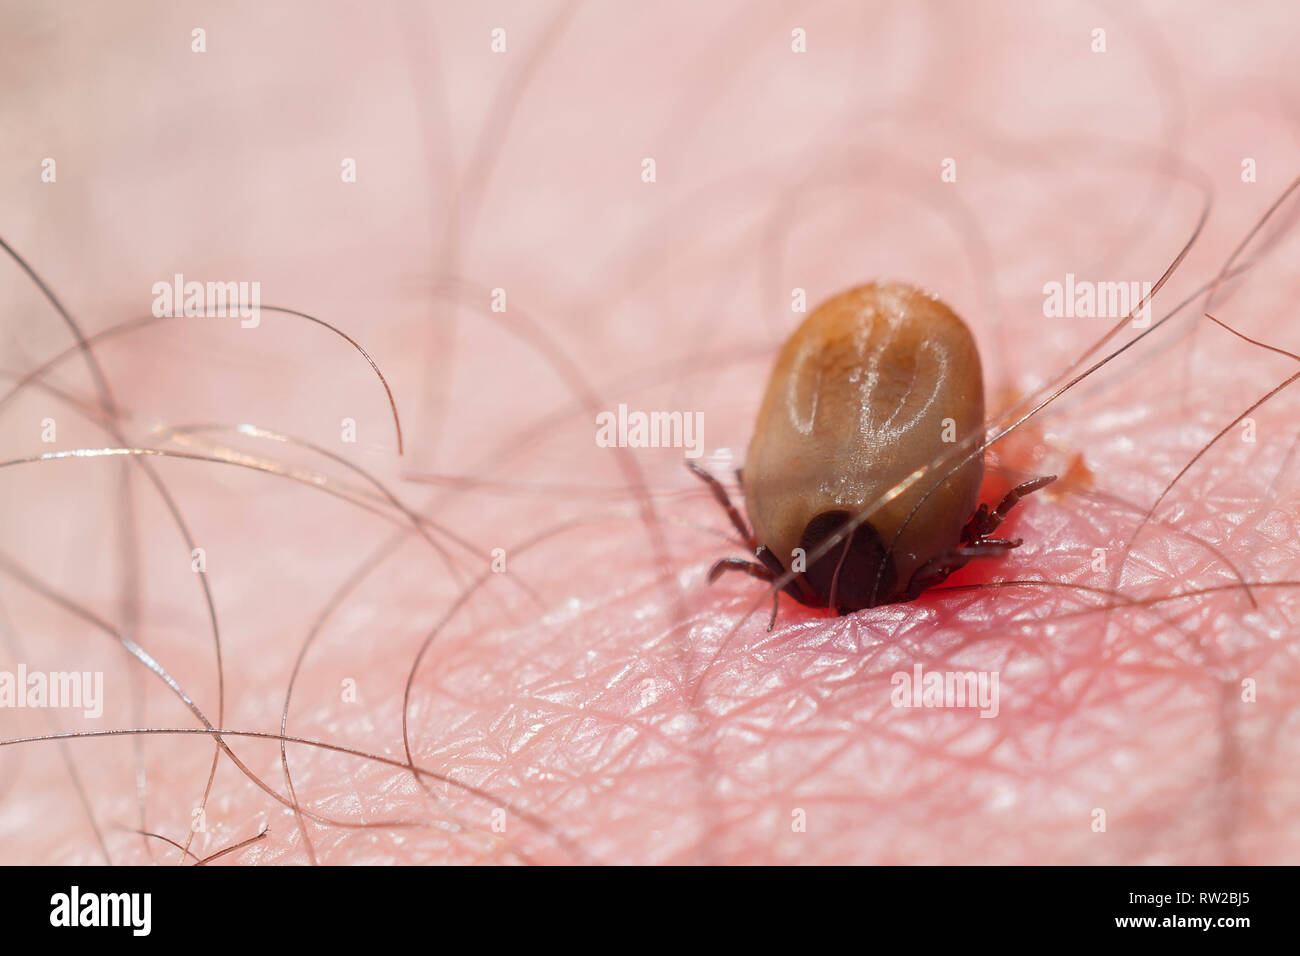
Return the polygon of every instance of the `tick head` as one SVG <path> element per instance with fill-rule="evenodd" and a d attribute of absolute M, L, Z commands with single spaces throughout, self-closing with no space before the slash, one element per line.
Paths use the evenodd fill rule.
<path fill-rule="evenodd" d="M 874 526 L 868 521 L 861 522 L 848 538 L 833 545 L 815 561 L 810 559 L 814 552 L 845 527 L 852 517 L 849 511 L 838 510 L 821 513 L 807 523 L 799 545 L 810 558 L 804 577 L 824 606 L 845 613 L 884 603 L 889 600 L 895 589 L 897 575 L 892 559 Z"/>

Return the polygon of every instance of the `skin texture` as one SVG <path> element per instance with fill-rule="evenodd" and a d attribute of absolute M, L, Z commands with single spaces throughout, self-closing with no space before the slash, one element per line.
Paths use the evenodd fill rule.
<path fill-rule="evenodd" d="M 974 512 L 983 476 L 983 452 L 970 453 L 983 438 L 984 411 L 982 372 L 974 339 L 959 318 L 940 302 L 909 286 L 872 284 L 842 293 L 818 307 L 781 349 L 763 400 L 745 460 L 744 491 L 755 538 L 789 568 L 794 549 L 820 546 L 826 536 L 807 535 L 809 524 L 828 512 L 852 515 L 937 458 L 947 457 L 957 473 L 942 483 L 919 482 L 868 514 L 853 543 L 871 542 L 872 547 L 849 547 L 836 590 L 849 609 L 900 599 L 918 566 L 958 545 L 961 529 Z M 844 547 L 839 546 L 809 568 L 809 577 L 831 579 Z M 843 518 L 825 523 L 826 535 L 842 529 Z M 814 588 L 825 607 L 832 588 Z"/>
<path fill-rule="evenodd" d="M 0 665 L 103 672 L 104 713 L 0 710 L 0 740 L 142 727 L 182 733 L 35 742 L 0 746 L 0 862 L 177 864 L 228 850 L 217 864 L 402 862 L 871 863 L 1286 863 L 1300 848 L 1297 724 L 1300 488 L 1294 387 L 1235 419 L 1297 371 L 1297 359 L 1245 342 L 1202 316 L 1206 311 L 1258 341 L 1298 354 L 1295 204 L 1286 202 L 1236 261 L 1251 268 L 1154 325 L 1213 279 L 1299 169 L 1292 5 L 759 4 L 155 5 L 6 4 L 0 232 L 55 292 L 84 337 L 151 315 L 152 284 L 172 278 L 260 281 L 263 302 L 308 312 L 353 335 L 383 371 L 401 419 L 403 455 L 385 389 L 360 353 L 321 325 L 264 309 L 257 329 L 219 318 L 170 319 L 99 341 L 26 384 L 2 408 L 7 461 L 60 449 L 157 448 L 208 457 L 149 460 L 175 511 L 137 458 L 79 457 L 6 466 L 0 527 Z M 1121 316 L 1046 315 L 1045 283 L 1158 280 L 1195 234 L 1196 242 L 1155 298 L 1147 336 L 989 449 L 983 502 L 1035 473 L 1063 476 L 1017 509 L 1004 531 L 1026 543 L 1003 561 L 974 564 L 919 600 L 833 619 L 783 598 L 776 630 L 765 632 L 768 595 L 750 579 L 704 582 L 712 561 L 740 550 L 708 492 L 682 468 L 683 449 L 597 446 L 594 416 L 619 407 L 704 413 L 702 465 L 725 477 L 742 461 L 773 359 L 798 322 L 792 289 L 814 303 L 873 279 L 908 281 L 946 301 L 977 337 L 992 422 L 1084 357 L 1087 366 L 1140 333 Z M 0 268 L 3 370 L 13 383 L 76 344 L 77 332 L 12 262 Z M 915 668 L 998 673 L 999 713 L 893 706 L 894 676 Z M 222 736 L 222 753 L 206 726 L 269 736 Z M 57 182 L 40 181 L 43 158 L 57 159 Z M 129 652 L 137 645 L 173 684 Z"/>

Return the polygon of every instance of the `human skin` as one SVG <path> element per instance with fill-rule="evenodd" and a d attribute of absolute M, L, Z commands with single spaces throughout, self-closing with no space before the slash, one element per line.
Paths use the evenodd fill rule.
<path fill-rule="evenodd" d="M 137 863 L 263 863 L 1285 863 L 1297 860 L 1297 397 L 1287 388 L 1233 423 L 1300 362 L 1232 335 L 1203 312 L 1260 342 L 1298 354 L 1295 202 L 1285 202 L 1240 258 L 1250 268 L 1202 295 L 1299 170 L 1293 9 L 1284 2 L 1234 5 L 814 4 L 222 4 L 9 4 L 4 11 L 0 234 L 67 308 L 68 322 L 12 258 L 2 267 L 4 440 L 0 667 L 103 672 L 104 713 L 0 709 L 0 863 Z M 704 413 L 702 464 L 731 487 L 778 347 L 799 322 L 791 290 L 806 289 L 807 307 L 872 278 L 908 281 L 939 295 L 972 327 L 981 348 L 991 426 L 1119 329 L 1087 365 L 1145 331 L 1120 318 L 1046 316 L 1043 285 L 1066 279 L 1155 283 L 1195 239 L 1152 305 L 1150 334 L 990 447 L 984 501 L 1036 473 L 1062 478 L 1017 507 L 1003 531 L 1025 543 L 1007 558 L 976 562 L 916 601 L 833 618 L 783 599 L 771 633 L 764 585 L 737 575 L 706 584 L 711 562 L 744 549 L 679 448 L 600 448 L 594 416 L 619 407 Z M 230 318 L 169 318 L 103 338 L 32 379 L 29 373 L 95 334 L 150 316 L 154 284 L 179 273 L 198 280 L 260 281 L 262 303 L 301 310 L 348 334 L 372 357 L 392 393 L 404 447 L 382 381 L 359 351 L 322 324 L 264 308 L 255 329 Z M 916 666 L 999 675 L 999 712 L 894 707 L 891 680 Z M 160 449 L 197 457 L 93 456 L 21 462 L 59 449 Z M 123 637 L 148 653 L 174 686 L 129 653 Z"/>

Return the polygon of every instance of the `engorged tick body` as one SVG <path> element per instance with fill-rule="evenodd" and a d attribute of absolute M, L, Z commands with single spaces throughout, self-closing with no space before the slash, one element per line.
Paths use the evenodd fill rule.
<path fill-rule="evenodd" d="M 710 581 L 726 570 L 738 570 L 770 582 L 796 571 L 783 590 L 802 604 L 841 613 L 913 599 L 973 558 L 1006 552 L 1022 542 L 988 537 L 1019 498 L 1050 483 L 1055 476 L 1034 479 L 1013 489 L 992 512 L 977 503 L 984 471 L 982 446 L 984 419 L 982 367 L 974 339 L 962 320 L 938 299 L 905 284 L 872 284 L 846 291 L 824 303 L 796 330 L 780 352 L 763 400 L 741 478 L 751 533 L 716 479 L 688 461 L 692 470 L 705 480 L 760 563 L 736 558 L 721 559 L 710 572 Z M 865 508 L 908 477 L 946 455 L 945 463 L 872 512 L 843 540 L 813 561 L 812 554 Z"/>

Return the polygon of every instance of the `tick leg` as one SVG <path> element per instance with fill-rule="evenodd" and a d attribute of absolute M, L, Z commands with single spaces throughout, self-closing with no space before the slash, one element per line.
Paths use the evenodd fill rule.
<path fill-rule="evenodd" d="M 685 464 L 693 473 L 708 485 L 714 497 L 727 514 L 731 522 L 751 552 L 757 550 L 758 545 L 751 532 L 731 500 L 726 490 L 715 477 L 692 461 L 688 459 Z"/>
<path fill-rule="evenodd" d="M 974 544 L 980 542 L 1000 525 L 1011 509 L 1024 497 L 1041 489 L 1056 480 L 1056 476 L 1052 475 L 1032 479 L 1022 483 L 1009 491 L 991 513 L 986 504 L 982 504 L 961 532 L 963 542 Z"/>
<path fill-rule="evenodd" d="M 926 590 L 943 582 L 950 574 L 964 566 L 972 559 L 999 555 L 1022 545 L 1022 539 L 984 539 L 972 544 L 962 546 L 940 554 L 918 567 L 910 580 L 906 594 L 906 600 L 913 600 Z"/>
<path fill-rule="evenodd" d="M 707 578 L 712 585 L 725 571 L 738 571 L 771 584 L 776 577 L 770 569 L 762 565 L 739 558 L 722 558 L 712 566 Z M 778 592 L 773 592 L 773 607 L 767 628 L 769 632 L 773 630 L 779 607 L 778 598 Z"/>
<path fill-rule="evenodd" d="M 763 565 L 740 558 L 724 558 L 717 561 L 709 571 L 708 578 L 710 584 L 714 583 L 722 574 L 728 571 L 737 571 L 741 572 L 770 584 L 776 579 L 773 573 Z"/>

